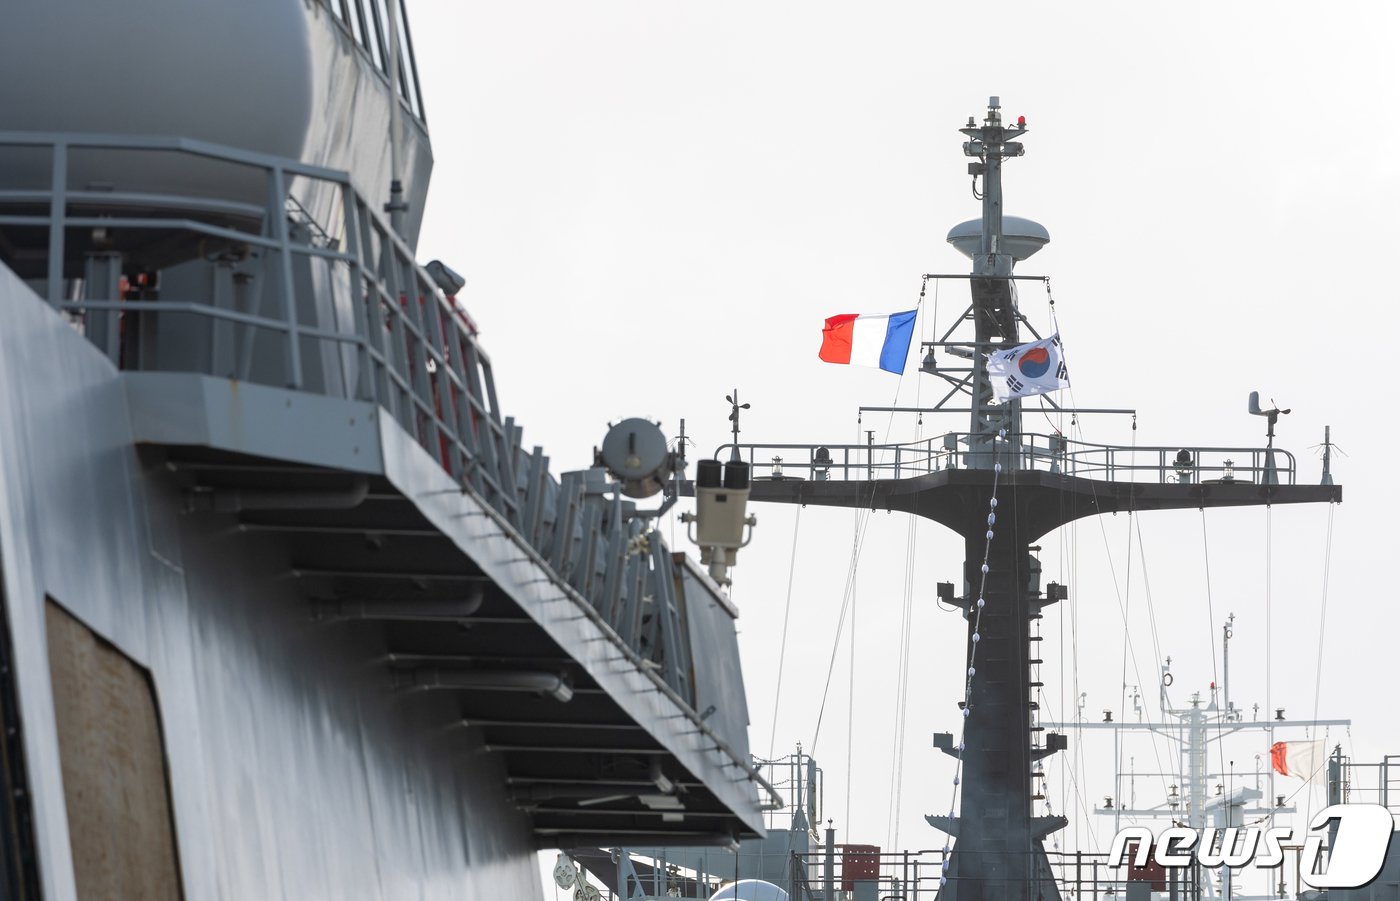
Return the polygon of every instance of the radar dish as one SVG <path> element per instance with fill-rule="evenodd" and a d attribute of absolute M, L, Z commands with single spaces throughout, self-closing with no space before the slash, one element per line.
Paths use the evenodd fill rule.
<path fill-rule="evenodd" d="M 600 462 L 622 483 L 622 492 L 629 497 L 638 498 L 648 497 L 660 491 L 663 482 L 670 472 L 670 463 L 666 440 L 659 426 L 645 419 L 629 418 L 612 427 L 604 438 L 598 457 Z"/>

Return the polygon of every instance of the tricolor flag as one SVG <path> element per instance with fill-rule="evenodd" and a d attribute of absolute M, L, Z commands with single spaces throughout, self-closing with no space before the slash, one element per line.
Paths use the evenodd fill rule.
<path fill-rule="evenodd" d="M 987 370 L 997 400 L 1004 401 L 1016 398 L 1052 392 L 1070 386 L 1059 337 L 1057 333 L 1048 338 L 988 354 Z"/>
<path fill-rule="evenodd" d="M 819 354 L 820 359 L 830 363 L 853 364 L 880 368 L 898 374 L 903 372 L 913 334 L 917 310 L 883 315 L 844 314 L 826 318 L 823 330 L 823 341 Z"/>
<path fill-rule="evenodd" d="M 1269 748 L 1273 769 L 1282 775 L 1293 776 L 1308 780 L 1319 770 L 1326 760 L 1326 754 L 1323 740 L 1276 742 Z"/>

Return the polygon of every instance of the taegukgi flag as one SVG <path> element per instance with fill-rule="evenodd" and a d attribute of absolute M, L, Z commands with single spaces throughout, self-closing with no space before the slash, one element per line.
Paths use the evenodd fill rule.
<path fill-rule="evenodd" d="M 898 374 L 903 372 L 913 335 L 917 309 L 885 315 L 843 314 L 827 318 L 823 330 L 823 340 L 818 357 L 825 362 L 876 367 Z"/>
<path fill-rule="evenodd" d="M 997 400 L 1004 401 L 1016 398 L 1052 392 L 1070 386 L 1059 337 L 1057 333 L 1045 339 L 994 352 L 988 355 L 987 370 Z"/>

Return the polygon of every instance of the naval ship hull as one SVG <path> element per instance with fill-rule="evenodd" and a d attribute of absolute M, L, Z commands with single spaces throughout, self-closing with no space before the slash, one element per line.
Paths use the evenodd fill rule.
<path fill-rule="evenodd" d="M 95 873 L 122 898 L 538 897 L 532 829 L 506 794 L 504 767 L 469 730 L 446 728 L 461 716 L 451 696 L 427 693 L 406 701 L 371 663 L 388 652 L 382 640 L 343 629 L 329 642 L 326 627 L 309 617 L 279 534 L 241 532 L 224 519 L 190 516 L 170 470 L 138 453 L 120 373 L 7 271 L 0 278 L 6 320 L 0 342 L 0 549 L 13 685 L 22 723 L 19 735 L 33 823 L 34 860 L 45 898 L 83 897 L 85 870 L 125 864 L 120 880 Z M 58 659 L 79 658 L 80 672 L 63 675 Z"/>

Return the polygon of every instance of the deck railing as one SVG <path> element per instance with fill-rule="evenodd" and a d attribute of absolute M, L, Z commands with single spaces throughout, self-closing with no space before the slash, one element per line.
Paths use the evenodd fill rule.
<path fill-rule="evenodd" d="M 183 137 L 0 132 L 0 261 L 9 266 L 121 370 L 194 373 L 375 404 L 401 427 L 463 490 L 481 500 L 506 533 L 540 564 L 638 666 L 655 675 L 701 731 L 751 776 L 747 755 L 732 749 L 695 712 L 686 610 L 676 597 L 673 561 L 663 542 L 639 540 L 648 524 L 628 514 L 619 494 L 582 472 L 553 477 L 542 449 L 524 450 L 521 428 L 501 413 L 489 359 L 477 342 L 475 326 L 454 297 L 446 296 L 374 204 L 356 190 L 345 172 Z"/>
<path fill-rule="evenodd" d="M 1095 444 L 1052 435 L 1021 433 L 1007 437 L 1009 450 L 997 457 L 1009 469 L 1030 470 L 1096 480 L 1168 483 L 1247 483 L 1296 484 L 1296 459 L 1287 450 L 1266 448 L 1185 446 L 1131 447 Z M 740 457 L 751 465 L 753 479 L 804 479 L 816 481 L 848 481 L 909 478 L 952 469 L 989 467 L 991 451 L 974 443 L 974 435 L 951 432 L 912 442 L 891 444 L 754 444 L 724 445 L 715 451 L 716 459 L 728 459 L 737 446 Z"/>
<path fill-rule="evenodd" d="M 21 178 L 0 180 L 0 229 L 24 241 L 26 231 L 43 230 L 44 270 L 24 274 L 121 368 L 194 372 L 378 403 L 457 480 L 469 484 L 513 523 L 520 523 L 510 421 L 499 416 L 489 360 L 477 343 L 473 323 L 454 299 L 443 295 L 385 219 L 350 183 L 348 173 L 184 138 L 0 133 L 0 153 L 26 155 L 30 170 L 47 169 L 45 188 Z M 152 190 L 95 189 L 90 173 L 102 171 L 109 166 Z M 131 268 L 145 265 L 164 285 L 130 277 Z M 209 272 L 185 272 L 203 261 Z"/>

